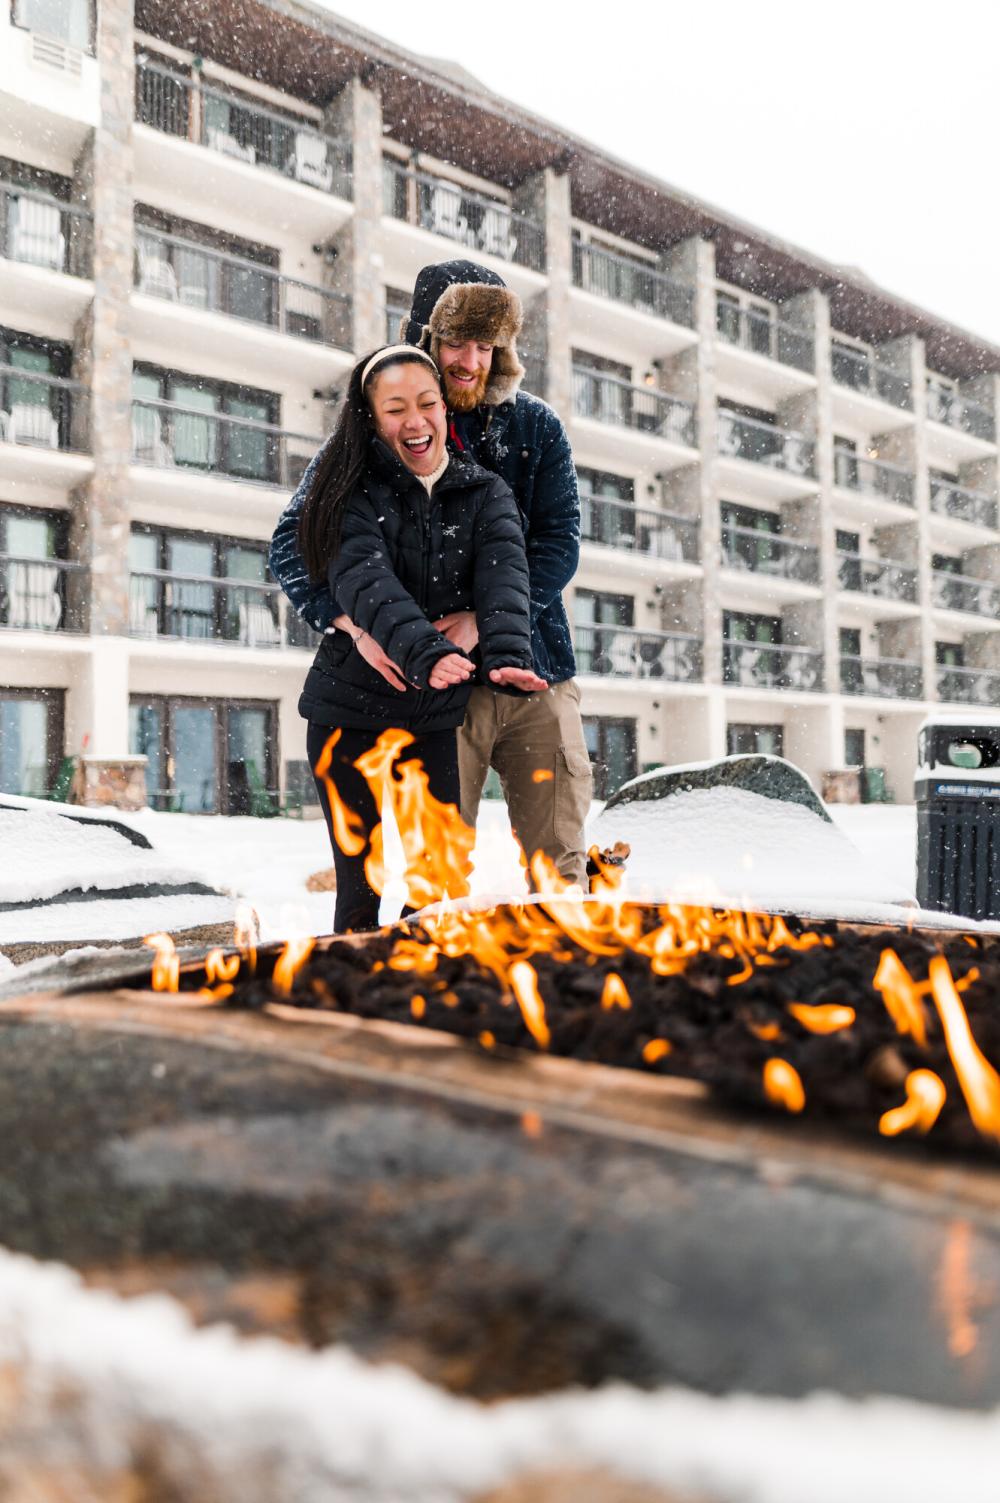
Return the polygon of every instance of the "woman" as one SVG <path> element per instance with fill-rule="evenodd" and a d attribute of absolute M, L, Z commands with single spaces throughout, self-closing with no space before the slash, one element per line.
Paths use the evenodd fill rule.
<path fill-rule="evenodd" d="M 520 517 L 504 481 L 446 448 L 446 413 L 436 364 L 415 345 L 389 346 L 357 363 L 334 435 L 317 465 L 300 517 L 298 545 L 313 581 L 326 577 L 343 614 L 319 647 L 298 706 L 308 723 L 307 750 L 314 769 L 333 731 L 339 731 L 328 774 L 341 801 L 360 818 L 366 838 L 380 821 L 380 810 L 355 762 L 390 728 L 406 729 L 415 739 L 400 758 L 422 761 L 432 795 L 443 804 L 460 803 L 456 738 L 478 665 L 444 633 L 456 614 L 475 611 L 480 675 L 513 692 L 539 692 L 548 686 L 533 673 L 530 642 L 528 573 Z M 332 842 L 337 881 L 335 931 L 376 928 L 379 897 L 368 884 L 364 868 L 367 849 L 350 856 L 337 843 L 323 780 L 316 778 Z M 399 674 L 395 688 L 364 657 L 368 637 L 391 659 Z"/>

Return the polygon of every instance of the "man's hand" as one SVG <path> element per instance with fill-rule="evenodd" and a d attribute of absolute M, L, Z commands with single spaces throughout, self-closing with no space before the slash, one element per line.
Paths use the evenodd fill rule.
<path fill-rule="evenodd" d="M 475 613 L 471 611 L 457 611 L 443 617 L 433 623 L 436 629 L 463 652 L 470 653 L 477 644 L 479 639 L 478 630 Z"/>
<path fill-rule="evenodd" d="M 453 653 L 439 658 L 431 671 L 429 678 L 430 687 L 437 690 L 444 689 L 465 682 L 475 671 L 474 665 L 470 660 L 459 653 Z"/>
<path fill-rule="evenodd" d="M 548 683 L 537 675 L 532 670 L 509 666 L 491 670 L 489 676 L 492 683 L 499 685 L 507 685 L 528 693 L 545 692 L 549 687 Z"/>

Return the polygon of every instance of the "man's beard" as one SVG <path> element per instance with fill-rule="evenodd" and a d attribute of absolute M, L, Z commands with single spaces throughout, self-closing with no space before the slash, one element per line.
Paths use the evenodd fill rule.
<path fill-rule="evenodd" d="M 444 377 L 447 405 L 453 410 L 460 412 L 468 412 L 479 406 L 484 398 L 491 371 L 487 369 L 476 372 L 474 385 L 466 385 L 454 382 L 446 370 Z"/>

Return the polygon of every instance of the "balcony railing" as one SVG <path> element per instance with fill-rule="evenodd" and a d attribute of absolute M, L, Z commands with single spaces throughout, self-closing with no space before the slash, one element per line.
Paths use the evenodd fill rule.
<path fill-rule="evenodd" d="M 135 399 L 132 406 L 133 461 L 140 464 L 187 469 L 230 477 L 249 482 L 290 488 L 297 485 L 322 440 L 285 431 L 273 425 L 158 400 Z"/>
<path fill-rule="evenodd" d="M 838 585 L 840 589 L 907 603 L 916 603 L 918 590 L 917 569 L 889 560 L 866 558 L 856 553 L 838 552 Z"/>
<path fill-rule="evenodd" d="M 641 262 L 590 243 L 573 241 L 573 282 L 578 288 L 689 328 L 694 326 L 694 289 L 658 270 Z"/>
<path fill-rule="evenodd" d="M 189 77 L 140 56 L 136 68 L 136 118 L 140 123 L 176 137 L 191 141 L 232 158 L 285 176 L 303 184 L 343 198 L 351 198 L 351 152 L 349 144 L 325 133 L 314 124 L 272 111 L 261 103 Z"/>
<path fill-rule="evenodd" d="M 640 509 L 627 503 L 582 492 L 580 496 L 582 540 L 622 551 L 662 560 L 689 562 L 697 562 L 699 545 L 699 525 L 696 519 L 654 509 Z"/>
<path fill-rule="evenodd" d="M 730 685 L 811 692 L 823 689 L 823 656 L 819 650 L 770 643 L 741 641 L 727 638 L 723 642 L 723 682 Z"/>
<path fill-rule="evenodd" d="M 946 386 L 928 375 L 926 385 L 927 419 L 991 442 L 995 440 L 996 434 L 994 415 L 987 407 L 966 397 L 951 387 Z"/>
<path fill-rule="evenodd" d="M 760 530 L 723 523 L 721 545 L 721 561 L 723 566 L 729 569 L 754 573 L 801 583 L 816 584 L 819 579 L 819 553 L 817 547 Z"/>
<path fill-rule="evenodd" d="M 932 597 L 934 605 L 939 608 L 995 618 L 1000 617 L 1000 584 L 944 570 L 935 570 L 932 579 Z"/>
<path fill-rule="evenodd" d="M 716 321 L 718 336 L 723 342 L 806 372 L 812 372 L 815 367 L 814 340 L 809 332 L 774 317 L 762 310 L 740 307 L 721 297 L 717 300 Z"/>
<path fill-rule="evenodd" d="M 932 475 L 930 482 L 930 508 L 937 514 L 962 521 L 995 531 L 998 524 L 998 512 L 997 501 L 986 493 L 958 485 L 950 481 L 936 478 Z"/>
<path fill-rule="evenodd" d="M 573 369 L 573 409 L 576 416 L 645 432 L 692 448 L 696 443 L 696 421 L 693 405 L 651 387 L 633 385 L 618 378 L 576 365 Z"/>
<path fill-rule="evenodd" d="M 284 276 L 257 262 L 219 252 L 184 239 L 139 227 L 136 233 L 135 286 L 139 292 L 187 306 L 266 326 L 280 333 L 349 350 L 352 344 L 350 299 L 341 294 Z"/>
<path fill-rule="evenodd" d="M 718 413 L 718 442 L 720 455 L 745 460 L 797 476 L 812 477 L 815 472 L 815 447 L 813 442 L 802 434 L 759 420 L 741 416 L 722 408 Z"/>
<path fill-rule="evenodd" d="M 702 677 L 702 642 L 697 635 L 640 630 L 625 626 L 577 625 L 574 629 L 574 643 L 579 673 L 634 679 L 663 679 L 674 682 L 699 682 Z"/>
<path fill-rule="evenodd" d="M 922 671 L 920 665 L 908 661 L 887 658 L 869 659 L 853 654 L 840 654 L 840 689 L 844 695 L 868 695 L 892 698 L 919 699 L 923 691 Z"/>
<path fill-rule="evenodd" d="M 59 559 L 39 559 L 0 554 L 0 628 L 49 632 L 78 630 L 80 615 L 80 589 L 85 571 L 81 564 Z"/>
<path fill-rule="evenodd" d="M 936 687 L 938 700 L 987 707 L 1000 707 L 1000 671 L 985 669 L 942 665 L 936 669 Z"/>
<path fill-rule="evenodd" d="M 414 225 L 467 247 L 537 271 L 545 270 L 545 240 L 542 225 L 513 210 L 508 204 L 442 178 L 418 171 L 390 158 L 383 158 L 383 212 L 388 216 Z"/>
<path fill-rule="evenodd" d="M 277 583 L 178 574 L 164 571 L 131 572 L 129 627 L 131 636 L 219 642 L 257 648 L 314 647 L 321 639 L 298 618 Z"/>
<path fill-rule="evenodd" d="M 907 506 L 914 506 L 915 477 L 913 473 L 896 464 L 859 455 L 846 448 L 838 446 L 834 448 L 834 484 L 838 487 Z"/>
<path fill-rule="evenodd" d="M 0 258 L 82 278 L 90 276 L 92 257 L 92 215 L 84 209 L 39 191 L 0 180 Z"/>
<path fill-rule="evenodd" d="M 88 395 L 79 382 L 26 370 L 0 363 L 0 441 L 28 446 L 40 449 L 85 452 L 89 446 L 88 415 Z"/>
<path fill-rule="evenodd" d="M 911 382 L 905 377 L 862 351 L 833 341 L 831 352 L 831 373 L 834 383 L 879 399 L 898 409 L 910 410 L 913 404 Z"/>

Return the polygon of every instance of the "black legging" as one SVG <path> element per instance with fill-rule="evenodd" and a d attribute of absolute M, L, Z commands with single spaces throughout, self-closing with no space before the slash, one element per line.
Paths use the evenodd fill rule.
<path fill-rule="evenodd" d="M 348 856 L 335 841 L 327 791 L 321 779 L 315 779 L 332 846 L 337 885 L 334 932 L 372 930 L 378 927 L 379 896 L 369 885 L 364 869 L 372 832 L 381 820 L 381 812 L 364 776 L 353 763 L 373 746 L 387 727 L 376 730 L 342 729 L 327 774 L 346 807 L 360 817 L 367 838 L 365 848 L 356 856 Z M 398 762 L 420 760 L 429 780 L 429 791 L 440 803 L 460 805 L 456 729 L 421 734 L 399 755 Z M 307 735 L 307 752 L 311 768 L 315 769 L 326 743 L 336 728 L 309 723 Z"/>

